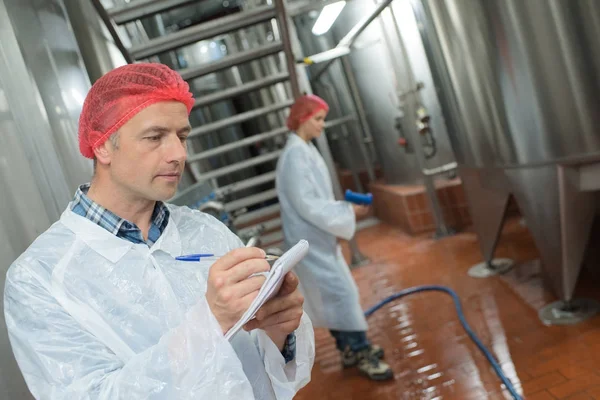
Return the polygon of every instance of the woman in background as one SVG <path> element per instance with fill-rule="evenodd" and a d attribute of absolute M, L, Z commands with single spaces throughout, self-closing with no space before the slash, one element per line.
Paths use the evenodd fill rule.
<path fill-rule="evenodd" d="M 369 212 L 367 208 L 335 200 L 331 179 L 326 164 L 311 140 L 319 137 L 323 131 L 324 123 L 329 107 L 323 99 L 313 95 L 304 95 L 293 104 L 286 124 L 292 132 L 277 165 L 276 186 L 280 204 L 285 243 L 288 248 L 303 238 L 310 242 L 310 250 L 304 260 L 295 268 L 305 300 L 304 307 L 315 327 L 327 327 L 335 339 L 337 348 L 342 354 L 342 360 L 345 367 L 357 366 L 360 372 L 374 380 L 382 380 L 394 378 L 390 367 L 383 360 L 383 349 L 370 343 L 365 335 L 368 327 L 359 299 L 358 289 L 351 275 L 350 270 L 343 257 L 337 238 L 348 240 L 354 236 L 357 218 Z"/>

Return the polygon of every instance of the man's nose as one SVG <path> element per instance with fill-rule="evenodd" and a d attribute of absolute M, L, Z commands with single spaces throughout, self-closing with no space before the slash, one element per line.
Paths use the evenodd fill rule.
<path fill-rule="evenodd" d="M 185 140 L 181 140 L 177 135 L 172 135 L 169 140 L 167 154 L 168 162 L 176 161 L 182 163 L 186 161 L 187 157 L 187 151 L 186 144 Z"/>

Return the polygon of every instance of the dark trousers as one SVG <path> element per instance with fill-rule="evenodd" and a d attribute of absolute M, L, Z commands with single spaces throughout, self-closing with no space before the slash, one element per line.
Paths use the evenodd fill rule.
<path fill-rule="evenodd" d="M 348 346 L 353 352 L 357 352 L 370 346 L 370 343 L 367 338 L 365 331 L 340 331 L 330 330 L 331 335 L 335 338 L 336 342 L 336 346 L 340 351 L 344 351 Z"/>

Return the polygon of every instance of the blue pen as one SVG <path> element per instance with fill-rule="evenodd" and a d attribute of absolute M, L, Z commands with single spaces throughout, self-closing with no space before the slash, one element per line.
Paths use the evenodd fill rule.
<path fill-rule="evenodd" d="M 200 261 L 201 258 L 205 258 L 214 257 L 214 254 L 191 254 L 187 255 L 176 257 L 176 260 L 181 261 L 185 261 L 196 262 Z"/>
<path fill-rule="evenodd" d="M 208 258 L 215 257 L 215 255 L 213 254 L 188 254 L 190 255 L 185 255 L 176 257 L 176 260 L 180 261 L 193 262 L 198 262 L 203 258 Z M 271 261 L 276 260 L 280 257 L 272 255 L 268 255 L 264 258 L 268 261 Z M 217 257 L 215 258 L 219 258 L 221 257 Z"/>

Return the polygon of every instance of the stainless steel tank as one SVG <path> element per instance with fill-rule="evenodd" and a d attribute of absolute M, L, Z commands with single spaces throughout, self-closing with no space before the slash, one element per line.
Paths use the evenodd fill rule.
<path fill-rule="evenodd" d="M 599 121 L 600 85 L 600 11 L 595 0 L 514 0 L 494 1 L 450 0 L 443 1 L 423 0 L 423 15 L 435 32 L 441 52 L 439 59 L 447 72 L 448 87 L 444 87 L 460 119 L 460 124 L 451 135 L 458 160 L 468 166 L 530 166 L 550 163 L 600 151 Z"/>
<path fill-rule="evenodd" d="M 476 225 L 480 225 L 480 237 L 486 258 L 490 258 L 501 225 L 494 221 L 495 229 L 483 231 L 489 217 L 496 222 L 504 210 L 509 192 L 514 195 L 540 250 L 546 273 L 553 283 L 554 290 L 563 300 L 571 300 L 593 218 L 593 191 L 598 189 L 594 183 L 597 170 L 594 166 L 600 159 L 600 55 L 600 8 L 596 0 L 511 0 L 495 1 L 473 0 L 411 0 L 449 127 L 449 134 L 467 191 Z M 496 210 L 487 200 L 494 199 Z"/>

